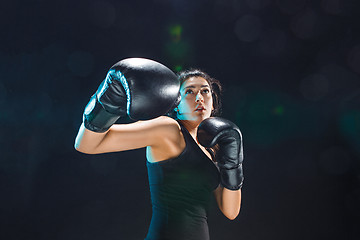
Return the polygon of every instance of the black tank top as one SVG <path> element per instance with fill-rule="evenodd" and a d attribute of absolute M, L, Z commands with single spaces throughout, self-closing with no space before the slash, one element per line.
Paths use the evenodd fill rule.
<path fill-rule="evenodd" d="M 219 184 L 219 173 L 215 164 L 205 154 L 200 148 L 186 129 L 180 124 L 183 135 L 185 140 L 186 146 L 182 153 L 177 157 L 162 161 L 153 163 L 147 162 L 148 173 L 152 206 L 152 217 L 146 240 L 210 240 L 207 221 L 207 213 L 209 202 L 213 192 Z"/>

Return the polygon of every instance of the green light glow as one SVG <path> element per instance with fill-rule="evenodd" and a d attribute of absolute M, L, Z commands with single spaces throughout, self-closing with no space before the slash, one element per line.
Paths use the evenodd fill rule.
<path fill-rule="evenodd" d="M 181 25 L 177 24 L 175 25 L 173 25 L 169 27 L 169 33 L 173 40 L 178 41 L 180 41 L 183 29 Z"/>
<path fill-rule="evenodd" d="M 356 110 L 352 110 L 345 113 L 343 113 L 339 120 L 339 125 L 340 131 L 341 133 L 353 148 L 360 154 L 360 111 Z"/>
<path fill-rule="evenodd" d="M 186 42 L 180 41 L 178 42 L 171 42 L 167 43 L 164 47 L 164 49 L 166 53 L 169 57 L 169 60 L 173 62 L 175 66 L 176 65 L 181 65 L 184 63 L 186 63 L 187 58 L 188 60 L 190 49 L 189 51 L 189 46 Z"/>
<path fill-rule="evenodd" d="M 174 68 L 174 70 L 177 72 L 179 72 L 184 68 L 180 65 L 176 65 Z"/>
<path fill-rule="evenodd" d="M 273 113 L 276 115 L 283 115 L 284 113 L 284 107 L 282 106 L 277 106 L 273 109 Z"/>

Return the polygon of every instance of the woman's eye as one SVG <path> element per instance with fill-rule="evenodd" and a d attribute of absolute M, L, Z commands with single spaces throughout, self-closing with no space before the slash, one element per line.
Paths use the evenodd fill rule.
<path fill-rule="evenodd" d="M 185 94 L 193 93 L 193 91 L 191 90 L 186 90 Z"/>
<path fill-rule="evenodd" d="M 205 94 L 209 93 L 209 89 L 205 89 L 204 88 L 203 93 L 207 93 Z"/>

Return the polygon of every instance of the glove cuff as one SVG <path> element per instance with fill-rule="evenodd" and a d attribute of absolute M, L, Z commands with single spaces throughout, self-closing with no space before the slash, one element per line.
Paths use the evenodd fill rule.
<path fill-rule="evenodd" d="M 231 169 L 221 168 L 220 166 L 220 177 L 221 185 L 226 188 L 230 190 L 238 190 L 242 187 L 244 178 L 243 173 L 242 164 L 240 164 L 236 167 Z"/>
<path fill-rule="evenodd" d="M 101 133 L 107 131 L 119 118 L 119 116 L 108 112 L 104 109 L 100 102 L 97 99 L 96 94 L 94 94 L 91 98 L 85 109 L 83 116 L 83 120 L 85 128 L 91 131 Z"/>

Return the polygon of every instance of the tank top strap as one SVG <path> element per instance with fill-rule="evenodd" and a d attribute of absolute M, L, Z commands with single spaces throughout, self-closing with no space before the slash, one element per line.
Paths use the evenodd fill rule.
<path fill-rule="evenodd" d="M 181 128 L 181 130 L 184 136 L 186 143 L 186 145 L 191 144 L 193 147 L 198 148 L 202 151 L 191 135 L 188 131 L 185 126 L 182 125 L 180 121 L 177 121 L 179 124 Z M 210 153 L 212 161 L 213 160 L 215 160 L 215 155 L 214 151 L 210 148 L 204 148 Z"/>
<path fill-rule="evenodd" d="M 183 126 L 179 120 L 178 122 L 181 128 L 181 132 L 183 133 L 186 143 L 186 144 L 190 144 L 195 147 L 197 148 L 199 147 L 189 132 L 184 125 Z"/>
<path fill-rule="evenodd" d="M 208 148 L 205 149 L 210 153 L 212 159 L 215 161 L 215 154 L 213 150 L 214 149 Z"/>

